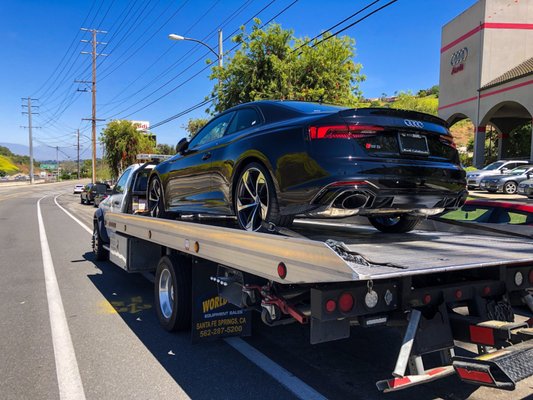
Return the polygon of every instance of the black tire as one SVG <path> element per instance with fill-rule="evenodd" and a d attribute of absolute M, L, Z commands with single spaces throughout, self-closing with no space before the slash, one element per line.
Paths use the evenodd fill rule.
<path fill-rule="evenodd" d="M 498 191 L 495 189 L 487 189 L 486 188 L 487 192 L 491 193 L 495 193 Z"/>
<path fill-rule="evenodd" d="M 164 196 L 163 187 L 159 177 L 155 176 L 150 180 L 147 193 L 148 205 L 150 216 L 157 218 L 168 218 L 169 214 L 165 211 Z"/>
<path fill-rule="evenodd" d="M 393 217 L 387 216 L 368 217 L 370 223 L 377 229 L 382 232 L 387 233 L 405 233 L 413 230 L 416 226 L 423 218 L 406 215 L 402 215 Z"/>
<path fill-rule="evenodd" d="M 93 252 L 97 261 L 103 261 L 107 260 L 109 256 L 109 252 L 103 246 L 104 244 L 101 237 L 98 226 L 96 220 L 93 225 L 92 246 Z"/>
<path fill-rule="evenodd" d="M 235 190 L 234 193 L 233 205 L 235 213 L 240 228 L 244 230 L 253 231 L 263 231 L 262 222 L 269 222 L 281 227 L 286 227 L 292 224 L 294 216 L 290 215 L 286 216 L 280 214 L 275 186 L 267 169 L 263 165 L 253 162 L 244 167 L 234 183 Z"/>
<path fill-rule="evenodd" d="M 192 282 L 190 262 L 183 256 L 172 255 L 162 257 L 159 262 L 157 267 L 154 284 L 155 292 L 155 303 L 157 315 L 160 323 L 166 331 L 177 331 L 190 329 L 191 325 L 192 294 L 191 289 Z"/>
<path fill-rule="evenodd" d="M 80 202 L 81 204 L 85 204 L 85 202 L 82 196 L 80 194 Z"/>
<path fill-rule="evenodd" d="M 516 193 L 518 188 L 518 184 L 514 181 L 509 181 L 504 184 L 503 191 L 506 194 L 514 194 Z"/>

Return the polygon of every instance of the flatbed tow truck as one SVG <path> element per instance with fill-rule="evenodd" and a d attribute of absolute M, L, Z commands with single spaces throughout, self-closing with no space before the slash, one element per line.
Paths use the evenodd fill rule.
<path fill-rule="evenodd" d="M 378 390 L 389 392 L 442 378 L 455 373 L 465 382 L 513 391 L 517 382 L 533 375 L 533 318 L 523 322 L 515 322 L 513 306 L 525 305 L 533 312 L 533 240 L 522 237 L 507 237 L 439 231 L 414 231 L 408 234 L 382 234 L 366 226 L 304 220 L 297 220 L 291 229 L 264 226 L 270 233 L 247 232 L 231 227 L 231 220 L 202 222 L 202 218 L 173 220 L 152 218 L 146 215 L 146 178 L 157 161 L 132 166 L 122 191 L 110 196 L 96 212 L 94 219 L 93 249 L 98 260 L 107 259 L 129 272 L 154 272 L 155 304 L 160 323 L 166 330 L 191 329 L 193 341 L 210 340 L 219 337 L 249 335 L 251 312 L 258 311 L 264 323 L 273 326 L 296 322 L 309 326 L 311 343 L 315 344 L 349 337 L 359 329 L 386 326 L 403 329 L 404 336 L 392 377 L 376 382 Z M 477 345 L 478 355 L 471 357 L 455 356 L 454 340 Z"/>

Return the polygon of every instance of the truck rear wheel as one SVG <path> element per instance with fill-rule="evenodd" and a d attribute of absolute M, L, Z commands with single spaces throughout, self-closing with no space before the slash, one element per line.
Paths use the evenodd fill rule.
<path fill-rule="evenodd" d="M 103 261 L 107 260 L 109 255 L 108 251 L 103 246 L 104 244 L 101 237 L 98 226 L 97 222 L 94 222 L 93 227 L 92 246 L 93 252 L 97 261 Z"/>
<path fill-rule="evenodd" d="M 171 255 L 162 257 L 157 267 L 154 286 L 155 286 L 155 300 L 157 316 L 161 325 L 168 331 L 176 331 L 189 329 L 191 324 L 191 287 L 192 281 L 190 265 L 185 258 L 175 255 Z"/>

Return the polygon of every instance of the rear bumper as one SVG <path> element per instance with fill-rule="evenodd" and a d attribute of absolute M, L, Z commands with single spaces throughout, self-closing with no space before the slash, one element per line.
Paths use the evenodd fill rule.
<path fill-rule="evenodd" d="M 352 215 L 365 215 L 407 213 L 429 212 L 428 210 L 456 209 L 464 204 L 468 194 L 463 180 L 450 180 L 446 182 L 416 178 L 406 178 L 386 176 L 369 179 L 348 178 L 342 177 L 341 179 L 325 183 L 315 194 L 306 204 L 290 205 L 281 208 L 282 214 L 301 214 L 309 216 L 336 217 L 344 217 Z"/>

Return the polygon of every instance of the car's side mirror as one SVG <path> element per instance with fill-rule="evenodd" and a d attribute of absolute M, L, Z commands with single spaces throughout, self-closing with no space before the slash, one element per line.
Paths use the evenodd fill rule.
<path fill-rule="evenodd" d="M 187 139 L 186 138 L 182 138 L 178 143 L 176 146 L 176 153 L 181 154 L 182 154 L 188 149 L 189 143 Z"/>
<path fill-rule="evenodd" d="M 531 174 L 529 171 L 526 175 L 526 176 L 528 180 L 531 179 Z"/>

